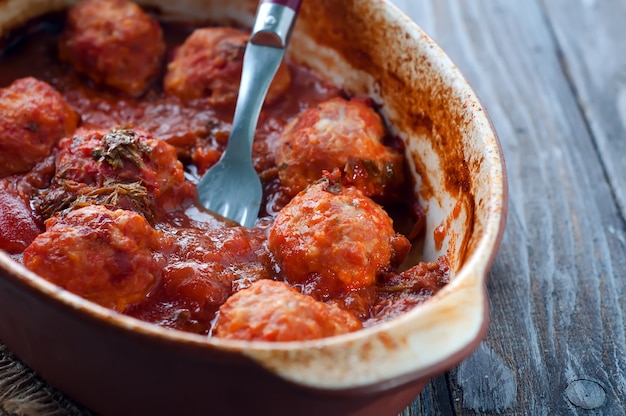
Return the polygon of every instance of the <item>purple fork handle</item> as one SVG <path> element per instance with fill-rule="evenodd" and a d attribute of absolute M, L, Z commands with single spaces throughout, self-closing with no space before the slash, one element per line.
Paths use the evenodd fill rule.
<path fill-rule="evenodd" d="M 291 8 L 296 14 L 299 10 L 302 0 L 261 0 L 260 3 L 268 3 L 282 5 Z"/>

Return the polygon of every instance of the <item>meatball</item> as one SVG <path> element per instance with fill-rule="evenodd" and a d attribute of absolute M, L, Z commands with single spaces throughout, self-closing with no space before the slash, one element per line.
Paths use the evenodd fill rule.
<path fill-rule="evenodd" d="M 303 112 L 287 126 L 279 137 L 276 152 L 276 158 L 280 180 L 288 196 L 294 196 L 308 185 L 322 177 L 323 170 L 331 171 L 335 168 L 341 169 L 344 175 L 344 182 L 360 188 L 369 197 L 385 195 L 386 191 L 402 182 L 403 178 L 403 158 L 401 152 L 381 144 L 386 132 L 380 117 L 364 100 L 354 99 L 348 101 L 337 96 Z"/>
<path fill-rule="evenodd" d="M 291 200 L 278 214 L 270 231 L 268 247 L 288 283 L 302 285 L 304 293 L 311 294 L 322 299 L 331 298 L 347 290 L 356 290 L 368 287 L 375 283 L 377 276 L 398 265 L 407 254 L 410 244 L 406 238 L 394 231 L 392 221 L 386 212 L 357 188 L 345 187 L 333 182 L 331 178 L 326 178 L 310 186 Z"/>
<path fill-rule="evenodd" d="M 220 307 L 220 311 L 214 330 L 216 336 L 222 338 L 252 341 L 298 341 L 315 339 L 337 335 L 354 331 L 362 327 L 361 323 L 354 315 L 335 306 L 320 302 L 309 296 L 301 294 L 285 283 L 268 280 L 260 280 L 248 288 L 241 291 L 230 297 L 226 303 Z"/>
<path fill-rule="evenodd" d="M 100 203 L 137 211 L 145 215 L 149 220 L 155 216 L 158 208 L 170 210 L 178 206 L 182 201 L 195 195 L 193 186 L 185 181 L 183 167 L 177 156 L 175 148 L 165 142 L 155 138 L 151 134 L 140 129 L 116 128 L 109 130 L 91 130 L 80 128 L 71 136 L 61 141 L 56 163 L 56 170 L 52 185 L 48 191 L 44 193 L 38 208 L 44 217 L 48 217 L 56 212 L 72 207 L 76 204 L 93 203 Z"/>
<path fill-rule="evenodd" d="M 164 81 L 164 90 L 169 94 L 175 95 L 187 101 L 202 98 L 206 99 L 209 104 L 220 106 L 231 106 L 235 104 L 240 82 L 243 60 L 243 54 L 249 37 L 249 33 L 233 28 L 227 27 L 197 28 L 175 52 L 173 59 L 168 66 Z M 274 80 L 268 92 L 266 102 L 271 102 L 281 95 L 290 87 L 291 77 L 288 67 L 283 63 L 279 68 Z"/>
<path fill-rule="evenodd" d="M 172 241 L 160 232 L 151 227 L 142 216 L 131 211 L 121 210 L 110 210 L 102 206 L 91 205 L 71 211 L 65 215 L 56 216 L 46 221 L 46 231 L 38 236 L 24 252 L 24 264 L 27 268 L 54 283 L 74 293 L 103 306 L 122 312 L 129 306 L 141 303 L 157 285 L 161 278 L 162 270 L 166 263 L 166 257 L 172 246 Z"/>
<path fill-rule="evenodd" d="M 165 50 L 162 31 L 157 21 L 144 12 L 138 5 L 126 0 L 83 0 L 69 11 L 64 31 L 60 37 L 58 46 L 60 58 L 71 63 L 77 72 L 84 73 L 96 83 L 110 86 L 131 95 L 139 95 L 145 90 L 150 79 L 159 73 Z"/>
<path fill-rule="evenodd" d="M 49 155 L 53 147 L 60 139 L 74 130 L 78 122 L 78 116 L 64 100 L 62 96 L 48 84 L 31 77 L 16 80 L 8 88 L 0 89 L 0 177 L 28 171 L 39 161 Z"/>

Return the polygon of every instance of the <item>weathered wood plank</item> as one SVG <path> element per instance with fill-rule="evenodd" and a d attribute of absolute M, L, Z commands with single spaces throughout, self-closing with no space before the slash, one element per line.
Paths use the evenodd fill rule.
<path fill-rule="evenodd" d="M 626 14 L 626 2 L 607 0 L 542 0 L 560 47 L 566 72 L 570 77 L 594 138 L 623 217 L 626 218 L 626 127 L 626 36 L 624 36 L 624 18 Z"/>
<path fill-rule="evenodd" d="M 577 54 L 569 53 L 562 58 L 560 42 L 570 42 L 566 46 L 574 50 L 578 37 L 574 18 L 569 17 L 570 33 L 555 35 L 540 2 L 436 0 L 428 1 L 395 0 L 397 4 L 437 40 L 464 72 L 486 105 L 501 139 L 508 165 L 510 190 L 510 216 L 501 251 L 492 270 L 489 283 L 492 323 L 485 341 L 474 355 L 450 373 L 451 402 L 456 414 L 494 413 L 519 414 L 587 414 L 589 408 L 603 414 L 626 414 L 626 402 L 626 349 L 624 316 L 626 309 L 625 227 L 619 209 L 624 171 L 616 166 L 626 153 L 614 152 L 608 161 L 609 145 L 598 154 L 593 139 L 607 144 L 609 134 L 596 128 L 604 121 L 586 110 L 607 83 L 597 82 L 604 74 L 590 64 L 591 57 L 584 57 L 585 72 L 572 77 L 588 89 L 583 112 L 565 70 Z M 599 37 L 594 31 L 604 31 L 603 22 L 610 14 L 613 25 L 620 25 L 626 17 L 622 4 L 608 12 L 586 15 L 587 23 L 577 28 L 589 36 L 588 44 Z M 605 115 L 606 130 L 615 135 L 618 97 L 608 104 L 601 101 L 595 111 L 604 113 L 607 106 L 613 105 L 614 113 Z M 584 4 L 561 1 L 557 5 L 547 1 L 553 14 L 559 16 L 563 9 L 581 8 L 578 13 L 585 15 Z M 605 38 L 622 40 L 616 26 Z M 598 52 L 596 66 L 601 66 L 609 57 Z M 621 53 L 622 69 L 626 54 Z M 607 182 L 604 167 L 613 187 Z"/>
<path fill-rule="evenodd" d="M 398 416 L 439 415 L 453 415 L 453 408 L 450 402 L 450 392 L 448 385 L 447 375 L 442 375 L 432 379 L 428 385 L 424 389 L 418 398 Z"/>

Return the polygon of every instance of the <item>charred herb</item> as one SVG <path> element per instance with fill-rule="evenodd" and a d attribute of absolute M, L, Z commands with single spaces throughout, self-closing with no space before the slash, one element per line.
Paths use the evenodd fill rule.
<path fill-rule="evenodd" d="M 351 157 L 346 164 L 345 169 L 346 178 L 351 182 L 355 182 L 361 179 L 372 178 L 376 178 L 378 183 L 385 184 L 393 181 L 396 175 L 396 172 L 394 164 L 388 161 L 377 162 L 373 160 L 356 158 Z"/>
<path fill-rule="evenodd" d="M 94 148 L 92 152 L 93 159 L 98 162 L 105 162 L 115 169 L 121 169 L 124 165 L 125 160 L 141 168 L 145 168 L 143 158 L 149 155 L 151 148 L 142 142 L 136 132 L 130 129 L 114 129 L 102 137 L 102 146 Z"/>
<path fill-rule="evenodd" d="M 104 205 L 124 209 L 132 210 L 144 216 L 149 222 L 153 222 L 155 210 L 154 202 L 147 189 L 140 182 L 122 183 L 107 179 L 101 187 L 86 186 L 72 181 L 62 181 L 55 187 L 45 192 L 39 200 L 38 210 L 44 218 L 48 218 L 57 213 L 67 212 L 74 209 L 89 205 Z"/>
<path fill-rule="evenodd" d="M 325 182 L 325 190 L 330 193 L 337 195 L 341 193 L 343 189 L 341 182 L 341 171 L 336 167 L 331 173 L 326 170 L 322 171 L 323 176 L 321 180 Z"/>

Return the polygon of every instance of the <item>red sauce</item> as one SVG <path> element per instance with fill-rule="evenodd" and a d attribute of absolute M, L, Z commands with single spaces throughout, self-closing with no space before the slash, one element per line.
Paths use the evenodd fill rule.
<path fill-rule="evenodd" d="M 45 17 L 27 25 L 17 34 L 4 40 L 4 50 L 0 49 L 0 88 L 8 87 L 15 79 L 29 76 L 45 82 L 57 90 L 80 117 L 80 130 L 60 142 L 49 157 L 37 164 L 31 171 L 0 178 L 0 214 L 0 247 L 45 277 L 86 297 L 135 317 L 164 326 L 210 335 L 215 322 L 219 325 L 219 309 L 233 295 L 263 280 L 287 281 L 305 295 L 311 295 L 327 305 L 319 307 L 311 300 L 298 298 L 307 311 L 323 314 L 309 321 L 292 309 L 283 319 L 301 333 L 327 336 L 340 333 L 341 322 L 349 322 L 344 332 L 356 329 L 352 316 L 367 325 L 394 317 L 428 298 L 447 282 L 448 270 L 445 258 L 429 263 L 423 263 L 401 274 L 394 270 L 409 250 L 405 237 L 391 230 L 389 247 L 385 249 L 387 266 L 377 268 L 376 276 L 363 285 L 347 284 L 326 292 L 315 285 L 328 279 L 321 271 L 305 272 L 294 284 L 285 273 L 289 265 L 281 263 L 268 247 L 268 236 L 276 216 L 291 199 L 281 184 L 274 154 L 278 139 L 287 124 L 304 111 L 332 98 L 346 96 L 339 87 L 331 85 L 306 68 L 288 62 L 292 83 L 281 98 L 265 106 L 261 115 L 253 149 L 254 164 L 264 184 L 264 201 L 257 226 L 248 230 L 217 219 L 196 206 L 193 186 L 199 175 L 218 160 L 226 144 L 232 120 L 232 109 L 208 105 L 202 100 L 185 101 L 164 92 L 160 81 L 166 68 L 142 95 L 130 96 L 96 84 L 57 57 L 57 39 L 63 27 L 64 13 Z M 176 156 L 184 166 L 184 181 L 164 149 L 159 157 L 145 153 L 133 168 L 126 159 L 115 175 L 126 175 L 130 171 L 157 192 L 167 188 L 163 196 L 146 195 L 154 215 L 129 215 L 113 210 L 79 213 L 70 218 L 59 218 L 59 210 L 46 223 L 47 232 L 63 234 L 63 227 L 72 227 L 66 244 L 81 244 L 90 260 L 76 258 L 76 253 L 54 252 L 73 260 L 62 264 L 42 265 L 35 254 L 50 248 L 51 243 L 31 244 L 43 230 L 42 223 L 47 218 L 37 204 L 48 203 L 56 207 L 66 202 L 64 191 L 76 192 L 70 201 L 75 210 L 86 204 L 110 204 L 112 194 L 100 195 L 107 183 L 87 184 L 79 167 L 81 187 L 77 190 L 64 183 L 56 183 L 62 154 L 70 154 L 68 167 L 79 143 L 74 137 L 83 137 L 81 154 L 90 161 L 81 167 L 102 173 L 101 163 L 106 157 L 94 158 L 108 149 L 99 148 L 100 136 L 107 136 L 112 128 L 139 129 L 174 147 Z M 183 22 L 161 22 L 166 44 L 166 58 L 171 59 L 175 50 L 197 26 Z M 418 223 L 411 234 L 415 237 L 423 225 L 423 212 L 415 200 L 380 199 L 391 207 L 404 206 L 404 217 L 412 216 Z M 82 216 L 99 218 L 97 239 L 86 243 Z M 314 238 L 328 252 L 338 252 L 330 239 L 341 234 L 333 231 Z M 289 298 L 291 290 L 255 287 L 251 297 L 273 292 Z M 319 192 L 343 195 L 342 187 L 328 175 L 328 186 Z M 107 271 L 108 281 L 98 281 L 93 264 L 116 266 Z M 141 280 L 135 280 L 136 255 L 146 264 Z M 296 335 L 285 335 L 283 326 L 279 335 L 264 333 L 264 339 L 299 339 Z M 249 305 L 249 299 L 238 298 L 227 305 L 230 317 L 237 305 Z M 335 326 L 327 334 L 317 332 L 328 315 Z M 126 234 L 126 225 L 108 226 L 119 218 L 133 224 L 132 235 Z M 290 250 L 291 228 L 282 236 L 281 250 Z M 91 281 L 73 281 L 82 269 L 95 276 Z M 357 263 L 368 257 L 354 252 L 347 255 Z M 125 299 L 111 299 L 110 292 L 128 293 Z M 332 226 L 335 213 L 328 211 L 325 227 Z M 435 239 L 439 247 L 445 235 L 436 231 Z M 345 241 L 341 251 L 351 251 L 351 244 Z M 106 240 L 106 249 L 99 250 L 99 240 Z M 343 215 L 351 209 L 347 203 L 338 215 Z M 90 144 L 95 130 L 100 132 L 97 140 Z M 131 191 L 117 187 L 114 195 Z M 106 291 L 92 298 L 92 290 Z M 171 177 L 162 178 L 163 166 Z M 228 325 L 239 325 L 238 317 Z M 323 265 L 323 257 L 313 263 Z M 132 203 L 122 209 L 134 209 Z M 6 220 L 5 212 L 14 212 Z"/>
<path fill-rule="evenodd" d="M 440 250 L 443 244 L 443 242 L 446 236 L 446 228 L 444 224 L 442 224 L 435 228 L 435 229 L 433 233 L 433 236 L 435 244 L 435 249 Z"/>

